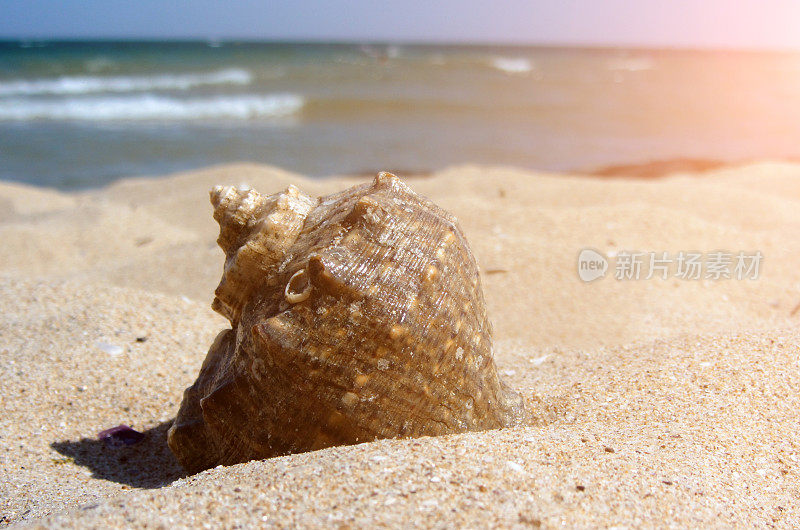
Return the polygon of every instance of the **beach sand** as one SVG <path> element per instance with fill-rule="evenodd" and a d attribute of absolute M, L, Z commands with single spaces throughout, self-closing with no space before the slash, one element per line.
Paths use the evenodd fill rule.
<path fill-rule="evenodd" d="M 458 166 L 406 183 L 457 215 L 478 260 L 494 331 L 496 364 L 503 379 L 523 395 L 536 420 L 519 428 L 432 438 L 381 441 L 217 468 L 189 477 L 182 472 L 165 445 L 165 433 L 215 334 L 227 324 L 209 308 L 224 262 L 207 195 L 212 185 L 246 183 L 267 194 L 293 183 L 310 194 L 325 194 L 365 180 L 352 177 L 313 180 L 268 166 L 230 165 L 158 178 L 125 180 L 103 189 L 71 194 L 7 183 L 0 184 L 0 297 L 0 374 L 0 522 L 50 527 L 278 525 L 295 526 L 551 527 L 800 526 L 800 164 L 763 162 L 645 180 L 538 173 L 503 167 Z M 577 253 L 588 246 L 610 255 L 624 251 L 760 251 L 764 256 L 758 280 L 615 279 L 613 268 L 601 279 L 585 284 L 577 275 Z M 147 434 L 141 444 L 114 450 L 97 440 L 97 432 L 124 423 Z"/>

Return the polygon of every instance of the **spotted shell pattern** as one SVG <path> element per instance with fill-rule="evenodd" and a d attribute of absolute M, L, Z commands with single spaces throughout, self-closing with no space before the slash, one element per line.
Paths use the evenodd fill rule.
<path fill-rule="evenodd" d="M 210 193 L 220 231 L 218 242 L 226 254 L 225 270 L 212 307 L 230 321 L 232 328 L 220 332 L 210 349 L 195 383 L 188 388 L 168 437 L 169 446 L 185 468 L 192 472 L 220 465 L 384 438 L 432 435 L 505 427 L 517 423 L 523 415 L 522 399 L 499 380 L 492 355 L 491 325 L 487 317 L 478 268 L 456 218 L 413 191 L 392 174 L 380 173 L 373 182 L 314 200 L 293 187 L 267 198 L 250 189 L 217 187 Z"/>

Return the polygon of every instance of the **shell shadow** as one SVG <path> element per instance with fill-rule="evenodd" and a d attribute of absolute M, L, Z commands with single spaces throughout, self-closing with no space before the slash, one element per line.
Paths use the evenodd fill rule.
<path fill-rule="evenodd" d="M 110 447 L 104 442 L 95 438 L 85 438 L 75 441 L 61 441 L 51 443 L 51 447 L 64 456 L 72 459 L 75 464 L 89 468 L 93 472 L 93 477 L 128 485 L 136 488 L 151 489 L 165 486 L 186 474 L 167 446 L 167 431 L 172 424 L 171 420 L 144 431 L 145 436 L 142 441 L 134 445 L 117 448 Z"/>

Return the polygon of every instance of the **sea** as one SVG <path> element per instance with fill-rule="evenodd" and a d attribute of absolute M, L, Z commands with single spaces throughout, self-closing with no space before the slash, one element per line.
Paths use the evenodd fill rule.
<path fill-rule="evenodd" d="M 0 179 L 70 190 L 101 186 L 123 177 L 152 176 L 217 164 L 244 161 L 266 163 L 314 177 L 392 170 L 401 174 L 427 172 L 455 164 L 472 163 L 567 171 L 681 158 L 695 158 L 736 162 L 767 158 L 800 157 L 800 54 L 773 52 L 424 45 L 358 43 L 150 42 L 72 42 L 0 41 Z"/>

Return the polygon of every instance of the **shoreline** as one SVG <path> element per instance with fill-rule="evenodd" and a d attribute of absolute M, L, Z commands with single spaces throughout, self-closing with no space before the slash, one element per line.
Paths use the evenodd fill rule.
<path fill-rule="evenodd" d="M 784 164 L 800 163 L 800 158 L 792 157 L 783 157 L 759 159 L 749 158 L 731 161 L 711 158 L 676 157 L 670 158 L 577 167 L 565 170 L 553 170 L 492 164 L 465 163 L 449 165 L 436 170 L 415 168 L 379 168 L 372 170 L 358 170 L 346 173 L 334 173 L 323 176 L 301 176 L 305 179 L 321 182 L 344 179 L 370 179 L 383 170 L 408 180 L 427 179 L 451 169 L 463 166 L 491 168 L 502 168 L 534 174 L 565 175 L 604 179 L 611 178 L 642 180 L 667 178 L 672 176 L 689 174 L 700 176 L 719 170 L 729 170 L 765 162 Z M 301 177 L 300 173 L 266 163 L 242 160 L 244 161 L 226 162 L 204 166 L 172 171 L 159 175 L 148 174 L 118 177 L 103 184 L 96 185 L 64 188 L 57 186 L 41 185 L 20 180 L 0 180 L 0 185 L 19 186 L 71 195 L 99 192 L 119 184 L 138 181 L 156 181 L 193 173 L 205 173 L 211 170 L 235 167 L 262 168 L 265 172 L 275 169 L 285 173 Z"/>

